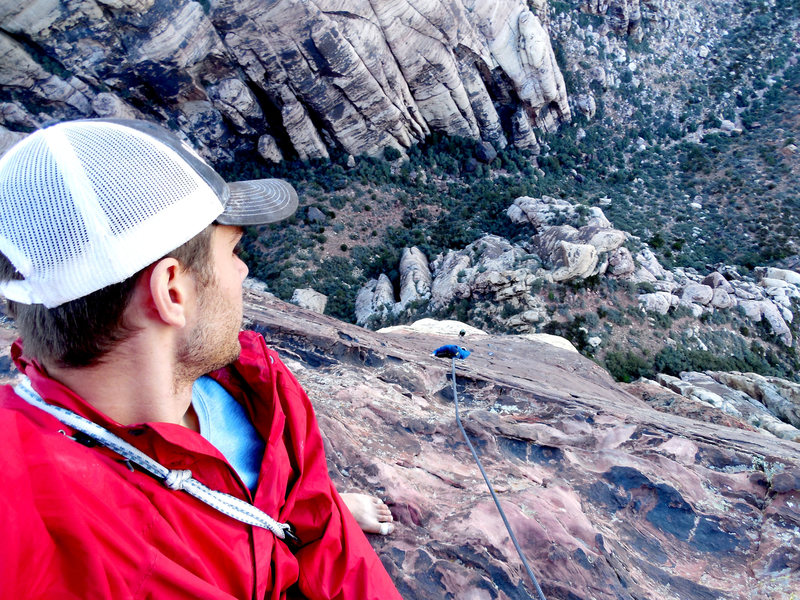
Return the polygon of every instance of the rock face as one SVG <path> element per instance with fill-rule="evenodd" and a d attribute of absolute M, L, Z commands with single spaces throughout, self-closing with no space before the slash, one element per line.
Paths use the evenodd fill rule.
<path fill-rule="evenodd" d="M 395 304 L 393 287 L 391 282 L 387 276 L 382 274 L 378 280 L 371 280 L 359 292 L 356 299 L 355 306 L 356 319 L 359 324 L 366 324 L 373 315 L 384 313 L 392 308 Z"/>
<path fill-rule="evenodd" d="M 387 501 L 399 526 L 391 536 L 370 538 L 405 598 L 521 599 L 535 596 L 455 422 L 448 361 L 430 357 L 430 351 L 444 343 L 460 343 L 473 351 L 469 358 L 456 364 L 462 419 L 548 600 L 657 598 L 661 600 L 706 599 L 746 600 L 753 597 L 789 600 L 800 585 L 800 444 L 773 437 L 706 403 L 686 398 L 654 385 L 688 416 L 656 411 L 652 401 L 645 402 L 614 383 L 602 369 L 576 353 L 516 336 L 457 335 L 458 326 L 437 335 L 406 328 L 390 334 L 374 333 L 274 301 L 250 296 L 249 319 L 282 353 L 312 398 L 324 433 L 331 472 L 340 490 L 375 492 Z"/>
<path fill-rule="evenodd" d="M 279 301 L 251 287 L 245 292 L 247 326 L 261 331 L 294 372 L 312 399 L 323 434 L 331 475 L 340 491 L 362 491 L 379 495 L 390 505 L 398 529 L 389 536 L 370 539 L 405 599 L 454 598 L 521 600 L 535 596 L 455 421 L 449 361 L 429 356 L 434 347 L 457 342 L 473 351 L 470 357 L 457 363 L 457 388 L 462 420 L 548 600 L 587 598 L 611 600 L 657 599 L 789 600 L 800 586 L 800 445 L 762 432 L 710 404 L 681 396 L 656 384 L 620 387 L 603 370 L 578 354 L 519 336 L 459 335 L 460 324 L 435 334 L 406 329 L 393 333 L 373 332 Z M 8 380 L 8 347 L 15 334 L 3 324 L 0 335 L 5 353 L 0 363 Z"/>
<path fill-rule="evenodd" d="M 344 4 L 331 0 L 265 2 L 222 0 L 209 3 L 157 0 L 80 1 L 65 3 L 37 0 L 21 4 L 4 0 L 0 2 L 0 53 L 3 65 L 0 89 L 15 100 L 14 111 L 0 110 L 0 124 L 12 130 L 35 127 L 48 120 L 92 116 L 143 116 L 176 125 L 214 160 L 231 159 L 235 150 L 256 150 L 269 162 L 281 156 L 326 157 L 334 146 L 352 154 L 379 154 L 385 147 L 406 148 L 433 130 L 483 141 L 498 150 L 509 142 L 536 147 L 535 129 L 551 130 L 571 116 L 563 78 L 554 57 L 547 29 L 522 0 L 502 0 L 490 3 L 459 0 L 358 0 Z M 503 125 L 500 114 L 515 115 Z"/>
<path fill-rule="evenodd" d="M 432 279 L 427 259 L 423 253 L 415 247 L 405 249 L 402 255 L 399 268 L 400 274 L 400 302 L 403 307 L 414 301 L 430 298 Z"/>

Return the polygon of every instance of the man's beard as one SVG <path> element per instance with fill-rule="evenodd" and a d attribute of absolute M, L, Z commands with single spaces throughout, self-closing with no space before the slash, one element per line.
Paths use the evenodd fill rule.
<path fill-rule="evenodd" d="M 199 317 L 194 327 L 185 334 L 182 347 L 178 349 L 176 383 L 190 383 L 202 375 L 221 368 L 238 359 L 241 351 L 238 335 L 242 325 L 242 316 L 237 307 L 225 302 L 216 285 L 216 281 L 212 279 L 208 284 L 200 289 L 198 295 L 198 311 Z"/>

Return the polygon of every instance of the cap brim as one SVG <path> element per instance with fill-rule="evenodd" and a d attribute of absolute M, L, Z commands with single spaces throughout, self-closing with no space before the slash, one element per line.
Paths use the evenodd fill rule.
<path fill-rule="evenodd" d="M 277 179 L 261 179 L 228 183 L 230 196 L 223 213 L 218 216 L 216 220 L 220 224 L 241 226 L 258 225 L 277 222 L 287 218 L 294 214 L 298 205 L 298 199 L 297 192 L 288 182 Z"/>

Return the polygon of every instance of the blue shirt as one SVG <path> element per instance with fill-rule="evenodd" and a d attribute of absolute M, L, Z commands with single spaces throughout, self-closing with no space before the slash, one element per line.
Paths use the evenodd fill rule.
<path fill-rule="evenodd" d="M 192 390 L 192 405 L 198 418 L 201 435 L 217 448 L 228 461 L 251 491 L 255 489 L 265 448 L 265 443 L 252 424 L 244 408 L 218 383 L 208 376 L 202 376 L 194 382 Z"/>

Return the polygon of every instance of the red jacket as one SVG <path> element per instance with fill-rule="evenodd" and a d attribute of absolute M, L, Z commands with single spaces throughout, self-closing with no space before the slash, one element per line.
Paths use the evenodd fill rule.
<path fill-rule="evenodd" d="M 151 475 L 130 468 L 118 455 L 102 447 L 88 447 L 67 437 L 73 433 L 53 417 L 19 399 L 10 386 L 0 387 L 0 535 L 0 598 L 115 599 L 141 598 L 246 599 L 321 598 L 394 600 L 400 598 L 384 567 L 336 492 L 328 476 L 322 440 L 310 402 L 299 384 L 258 333 L 241 333 L 242 353 L 238 362 L 213 374 L 246 408 L 266 447 L 257 488 L 252 495 L 222 455 L 198 433 L 174 424 L 148 423 L 125 427 L 111 421 L 65 387 L 46 376 L 38 364 L 23 357 L 19 341 L 12 349 L 12 357 L 45 401 L 66 407 L 100 424 L 171 469 L 190 469 L 194 477 L 208 486 L 249 501 L 277 520 L 293 524 L 302 545 L 293 552 L 269 531 L 242 524 L 183 492 L 170 490 Z"/>

